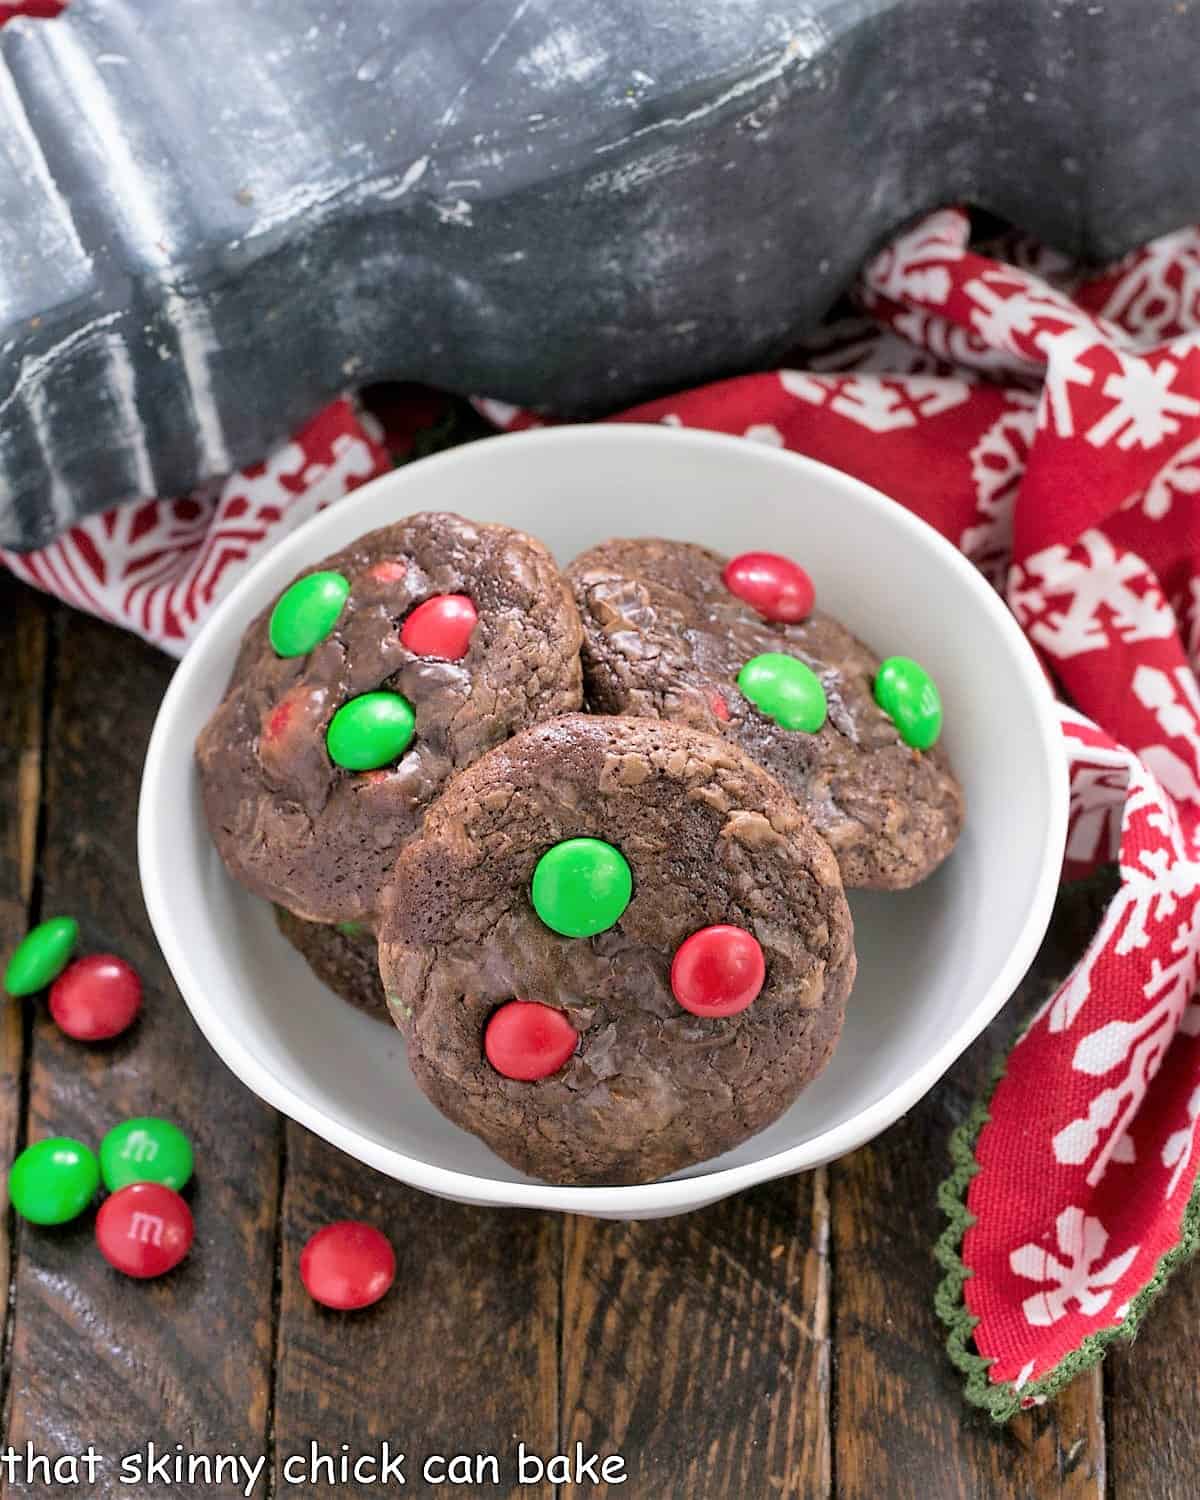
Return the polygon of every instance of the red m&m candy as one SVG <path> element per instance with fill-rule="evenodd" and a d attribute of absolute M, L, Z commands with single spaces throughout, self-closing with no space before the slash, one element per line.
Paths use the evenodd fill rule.
<path fill-rule="evenodd" d="M 671 989 L 678 1003 L 690 1013 L 704 1017 L 722 1017 L 736 1014 L 747 1008 L 761 992 L 765 977 L 765 963 L 761 947 L 751 933 L 733 925 L 713 925 L 693 933 L 677 949 L 671 968 Z"/>
<path fill-rule="evenodd" d="M 723 582 L 730 592 L 753 608 L 768 621 L 782 623 L 797 623 L 804 620 L 812 611 L 815 597 L 813 585 L 804 569 L 787 557 L 765 552 L 750 552 L 739 555 L 728 562 L 723 572 Z"/>
<path fill-rule="evenodd" d="M 474 605 L 468 596 L 455 594 L 434 597 L 417 606 L 405 620 L 401 630 L 401 644 L 415 655 L 450 661 L 459 660 L 466 655 L 472 632 L 479 618 Z"/>
<path fill-rule="evenodd" d="M 300 1255 L 300 1277 L 310 1296 L 322 1305 L 339 1310 L 358 1310 L 379 1301 L 390 1288 L 395 1278 L 396 1262 L 391 1244 L 379 1230 L 367 1223 L 346 1220 L 329 1224 L 312 1235 Z"/>
<path fill-rule="evenodd" d="M 49 993 L 49 1009 L 54 1020 L 65 1034 L 80 1041 L 99 1041 L 116 1037 L 133 1023 L 141 1007 L 143 986 L 137 973 L 125 960 L 110 954 L 96 954 L 77 959 L 55 981 Z"/>
<path fill-rule="evenodd" d="M 489 1062 L 502 1076 L 521 1081 L 535 1081 L 549 1076 L 558 1071 L 574 1053 L 578 1042 L 577 1033 L 566 1015 L 561 1011 L 537 1002 L 514 1000 L 502 1006 L 492 1016 L 485 1031 L 484 1048 Z"/>
<path fill-rule="evenodd" d="M 192 1245 L 194 1233 L 193 1219 L 187 1204 L 177 1192 L 159 1183 L 137 1182 L 121 1189 L 104 1201 L 97 1215 L 95 1229 L 97 1244 L 106 1261 L 117 1270 L 133 1278 L 148 1279 L 166 1274 L 185 1258 Z"/>

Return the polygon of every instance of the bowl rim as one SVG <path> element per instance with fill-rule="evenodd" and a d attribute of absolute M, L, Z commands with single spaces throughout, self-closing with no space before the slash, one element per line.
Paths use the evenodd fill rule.
<path fill-rule="evenodd" d="M 618 446 L 687 444 L 699 451 L 747 444 L 745 437 L 647 423 L 591 423 L 495 435 L 434 455 L 374 479 L 308 519 L 256 560 L 205 620 L 176 671 L 159 706 L 144 765 L 138 812 L 138 856 L 142 891 L 153 930 L 186 1005 L 207 1041 L 239 1080 L 270 1105 L 351 1156 L 411 1186 L 470 1203 L 637 1218 L 700 1207 L 762 1182 L 816 1167 L 854 1150 L 887 1128 L 922 1098 L 1003 1007 L 1032 963 L 1051 918 L 1067 836 L 1069 785 L 1057 703 L 1036 655 L 1002 599 L 963 554 L 929 524 L 879 490 L 827 464 L 789 450 L 749 444 L 757 460 L 775 461 L 794 483 L 806 470 L 824 485 L 851 491 L 871 509 L 887 510 L 889 521 L 909 531 L 947 567 L 959 574 L 1007 642 L 1036 715 L 1039 754 L 1050 797 L 1042 866 L 1028 898 L 1019 940 L 974 1007 L 910 1076 L 848 1119 L 799 1144 L 746 1163 L 688 1177 L 617 1186 L 570 1186 L 482 1177 L 427 1162 L 384 1145 L 292 1092 L 243 1043 L 232 1021 L 207 1001 L 207 987 L 193 964 L 183 928 L 167 895 L 166 846 L 155 828 L 180 713 L 207 652 L 228 619 L 258 590 L 260 577 L 283 557 L 309 551 L 308 540 L 335 512 L 342 518 L 382 488 L 415 490 L 436 471 L 484 461 L 497 443 L 512 457 L 535 450 L 597 443 Z"/>

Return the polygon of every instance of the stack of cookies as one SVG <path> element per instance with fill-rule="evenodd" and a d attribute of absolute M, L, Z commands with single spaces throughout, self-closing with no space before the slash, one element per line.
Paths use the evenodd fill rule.
<path fill-rule="evenodd" d="M 759 552 L 727 561 L 696 545 L 662 540 L 611 541 L 580 556 L 562 574 L 541 542 L 509 528 L 427 513 L 375 531 L 299 576 L 248 629 L 226 695 L 196 745 L 204 805 L 215 843 L 232 876 L 275 905 L 280 928 L 332 991 L 399 1026 L 415 1081 L 440 1110 L 523 1171 L 555 1183 L 642 1183 L 723 1153 L 778 1118 L 833 1055 L 856 967 L 846 887 L 903 888 L 925 878 L 951 851 L 963 821 L 962 793 L 940 744 L 941 704 L 929 675 L 903 655 L 881 660 L 815 604 L 811 581 L 795 561 Z"/>

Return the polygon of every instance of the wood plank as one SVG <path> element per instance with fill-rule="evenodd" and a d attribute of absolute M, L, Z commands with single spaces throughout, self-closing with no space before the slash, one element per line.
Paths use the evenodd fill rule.
<path fill-rule="evenodd" d="M 61 1035 L 41 1007 L 34 1022 L 27 1128 L 28 1140 L 64 1133 L 96 1145 L 110 1126 L 131 1115 L 160 1114 L 176 1119 L 194 1140 L 198 1174 L 190 1195 L 197 1224 L 197 1244 L 182 1268 L 159 1282 L 137 1283 L 110 1271 L 93 1246 L 91 1215 L 56 1231 L 23 1226 L 16 1275 L 8 1440 L 51 1454 L 81 1449 L 93 1440 L 109 1460 L 90 1494 L 103 1497 L 156 1492 L 150 1486 L 119 1482 L 116 1457 L 154 1442 L 196 1450 L 264 1453 L 268 1435 L 279 1130 L 276 1118 L 231 1077 L 203 1042 L 177 994 L 148 927 L 136 874 L 136 807 L 141 767 L 153 717 L 171 672 L 168 659 L 128 635 L 77 614 L 56 615 L 58 629 L 45 762 L 46 804 L 42 912 L 68 912 L 79 919 L 85 950 L 120 952 L 138 968 L 145 985 L 144 1013 L 133 1030 L 108 1045 L 86 1048 Z M 35 1493 L 18 1480 L 5 1494 Z"/>
<path fill-rule="evenodd" d="M 731 1496 L 816 1500 L 830 1493 L 829 1213 L 824 1172 L 769 1184 L 685 1217 L 621 1224 L 572 1217 L 566 1221 L 562 1382 L 565 1443 L 626 1458 L 627 1486 L 599 1485 L 588 1494 L 654 1496 L 661 1500 L 725 1500 Z"/>
<path fill-rule="evenodd" d="M 1200 1468 L 1200 1432 L 1196 1420 L 1196 1394 L 1200 1379 L 1197 1331 L 1200 1326 L 1200 1276 L 1195 1265 L 1180 1269 L 1152 1310 L 1134 1344 L 1116 1346 L 1106 1359 L 1107 1423 L 1109 1439 L 1109 1469 L 1112 1500 L 1194 1500 Z"/>
<path fill-rule="evenodd" d="M 1101 1375 L 1091 1371 L 1056 1403 L 1021 1415 L 1004 1430 L 964 1404 L 958 1375 L 943 1352 L 944 1332 L 931 1307 L 940 1271 L 930 1253 L 943 1224 L 936 1202 L 936 1186 L 946 1174 L 948 1138 L 989 1076 L 996 1055 L 1069 970 L 1099 921 L 1113 884 L 1108 874 L 1063 893 L 1038 959 L 1013 1002 L 935 1091 L 885 1135 L 832 1168 L 835 1372 L 835 1467 L 838 1497 L 876 1499 L 885 1473 L 889 1498 L 921 1500 L 942 1495 L 990 1500 L 1030 1496 L 1101 1500 L 1105 1484 L 1105 1449 Z"/>
<path fill-rule="evenodd" d="M 44 684 L 48 603 L 0 568 L 0 618 L 7 622 L 0 636 L 0 824 L 0 967 L 30 925 L 34 894 L 37 833 L 41 792 Z M 0 997 L 0 1164 L 10 1163 L 22 1143 L 23 1082 L 27 1045 L 27 1004 Z M 13 1252 L 6 1172 L 0 1175 L 0 1331 L 6 1328 Z M 8 1385 L 6 1369 L 0 1371 L 0 1412 Z M 0 1337 L 0 1352 L 8 1343 Z"/>
<path fill-rule="evenodd" d="M 561 1221 L 553 1215 L 480 1209 L 431 1198 L 365 1168 L 296 1125 L 289 1125 L 284 1197 L 275 1427 L 277 1494 L 314 1500 L 370 1492 L 331 1481 L 327 1470 L 301 1484 L 289 1484 L 304 1468 L 283 1472 L 287 1459 L 307 1455 L 314 1439 L 326 1453 L 379 1454 L 384 1440 L 405 1453 L 405 1494 L 445 1496 L 451 1489 L 422 1482 L 422 1466 L 432 1455 L 489 1454 L 496 1456 L 502 1483 L 453 1491 L 552 1500 L 552 1484 L 516 1485 L 517 1441 L 543 1457 L 557 1451 L 557 1369 Z M 356 1314 L 330 1312 L 311 1301 L 299 1278 L 299 1257 L 305 1241 L 322 1225 L 342 1217 L 368 1220 L 389 1235 L 397 1254 L 397 1283 L 381 1302 Z"/>

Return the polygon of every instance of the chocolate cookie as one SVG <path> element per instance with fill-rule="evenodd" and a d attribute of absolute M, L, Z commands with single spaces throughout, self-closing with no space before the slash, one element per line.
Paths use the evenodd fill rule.
<path fill-rule="evenodd" d="M 521 728 L 581 705 L 580 623 L 569 591 L 543 544 L 519 532 L 446 514 L 422 514 L 375 531 L 302 574 L 248 629 L 225 697 L 198 739 L 197 755 L 205 813 L 219 852 L 232 874 L 253 891 L 313 921 L 332 922 L 370 918 L 381 879 L 450 775 Z"/>
<path fill-rule="evenodd" d="M 574 714 L 526 730 L 454 778 L 400 858 L 381 895 L 380 966 L 392 1013 L 405 1036 L 416 1082 L 442 1111 L 523 1171 L 559 1183 L 645 1182 L 726 1151 L 776 1119 L 833 1054 L 855 970 L 851 920 L 834 857 L 795 803 L 773 779 L 728 742 L 669 722 Z"/>
<path fill-rule="evenodd" d="M 278 930 L 302 956 L 317 978 L 337 995 L 356 1008 L 381 1020 L 388 1020 L 389 1014 L 379 974 L 377 941 L 371 928 L 364 924 L 350 922 L 333 925 L 308 922 L 279 905 L 274 908 Z"/>
<path fill-rule="evenodd" d="M 566 569 L 583 616 L 585 693 L 597 712 L 663 717 L 730 739 L 770 771 L 799 802 L 835 852 L 846 887 L 905 888 L 924 878 L 948 855 L 958 837 L 964 814 L 963 796 L 943 748 L 933 743 L 940 726 L 940 702 L 918 665 L 899 657 L 888 662 L 879 693 L 890 713 L 875 700 L 880 661 L 838 621 L 812 607 L 812 590 L 805 574 L 786 559 L 755 553 L 731 563 L 699 546 L 660 540 L 613 540 L 582 554 Z"/>

